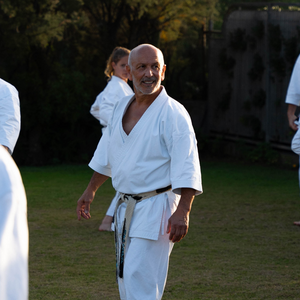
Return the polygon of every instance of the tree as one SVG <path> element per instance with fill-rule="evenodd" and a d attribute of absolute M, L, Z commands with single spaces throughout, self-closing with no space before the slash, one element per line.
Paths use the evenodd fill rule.
<path fill-rule="evenodd" d="M 203 27 L 209 18 L 214 18 L 218 15 L 214 8 L 215 0 L 202 1 L 198 0 L 151 0 L 147 1 L 135 0 L 21 0 L 2 0 L 0 4 L 0 76 L 16 86 L 20 94 L 22 121 L 22 131 L 14 155 L 18 164 L 40 164 L 60 162 L 86 162 L 91 156 L 101 134 L 99 123 L 89 115 L 89 109 L 96 96 L 104 87 L 106 83 L 103 73 L 107 58 L 115 46 L 123 46 L 131 49 L 141 43 L 150 43 L 162 48 L 168 66 L 166 84 L 169 94 L 178 99 L 196 99 L 204 96 L 202 92 L 205 83 L 202 75 L 203 61 L 200 49 Z"/>
<path fill-rule="evenodd" d="M 20 92 L 22 121 L 22 131 L 18 142 L 20 151 L 16 150 L 16 156 L 21 163 L 34 164 L 49 162 L 50 158 L 56 159 L 53 155 L 53 148 L 49 148 L 49 144 L 56 140 L 56 148 L 61 149 L 64 143 L 60 128 L 64 128 L 62 124 L 74 122 L 74 106 L 78 111 L 82 111 L 82 98 L 87 97 L 80 89 L 76 89 L 65 83 L 73 80 L 84 81 L 84 76 L 73 67 L 76 60 L 76 37 L 80 32 L 79 28 L 84 21 L 84 17 L 74 10 L 80 7 L 79 2 L 73 1 L 72 5 L 66 1 L 56 1 L 52 0 L 34 1 L 22 0 L 24 1 L 0 1 L 0 31 L 1 77 L 14 84 Z M 72 113 L 62 115 L 67 103 Z M 62 99 L 63 91 L 68 90 L 66 97 Z M 69 101 L 74 101 L 71 106 Z M 60 124 L 55 124 L 56 120 Z"/>

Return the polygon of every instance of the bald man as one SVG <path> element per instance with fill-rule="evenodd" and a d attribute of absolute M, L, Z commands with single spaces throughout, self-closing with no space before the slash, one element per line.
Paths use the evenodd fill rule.
<path fill-rule="evenodd" d="M 169 97 L 165 89 L 161 84 L 165 77 L 166 68 L 162 52 L 152 45 L 144 44 L 133 49 L 130 54 L 127 69 L 134 88 L 134 95 L 124 98 L 115 105 L 112 119 L 99 143 L 89 166 L 95 171 L 86 189 L 77 204 L 77 212 L 78 218 L 90 219 L 90 206 L 99 187 L 111 176 L 114 187 L 120 194 L 115 213 L 115 234 L 117 265 L 117 278 L 121 300 L 147 300 L 162 299 L 167 277 L 169 258 L 174 243 L 179 242 L 187 233 L 189 225 L 189 217 L 194 196 L 202 193 L 201 172 L 196 140 L 190 117 L 184 107 L 175 100 Z"/>

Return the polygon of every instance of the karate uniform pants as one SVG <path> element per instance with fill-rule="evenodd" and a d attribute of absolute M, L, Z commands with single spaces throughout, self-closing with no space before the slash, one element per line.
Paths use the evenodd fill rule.
<path fill-rule="evenodd" d="M 163 235 L 160 235 L 158 240 L 153 240 L 138 238 L 129 238 L 125 259 L 124 270 L 124 277 L 118 279 L 120 296 L 121 300 L 158 300 L 162 298 L 166 282 L 170 255 L 174 244 L 169 239 L 168 233 Z"/>
<path fill-rule="evenodd" d="M 167 203 L 163 218 L 164 219 L 163 228 L 160 228 L 160 233 L 157 240 L 152 240 L 144 238 L 128 237 L 127 248 L 124 263 L 124 275 L 122 279 L 118 278 L 120 296 L 121 300 L 159 300 L 162 298 L 167 278 L 169 259 L 174 243 L 169 240 L 169 234 L 166 233 L 167 229 L 168 220 L 171 215 L 170 207 Z"/>

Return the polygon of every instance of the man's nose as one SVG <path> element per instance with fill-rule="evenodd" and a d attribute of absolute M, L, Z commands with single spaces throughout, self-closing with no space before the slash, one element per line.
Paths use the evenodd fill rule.
<path fill-rule="evenodd" d="M 151 77 L 153 76 L 153 72 L 151 68 L 147 68 L 145 74 L 146 76 Z"/>

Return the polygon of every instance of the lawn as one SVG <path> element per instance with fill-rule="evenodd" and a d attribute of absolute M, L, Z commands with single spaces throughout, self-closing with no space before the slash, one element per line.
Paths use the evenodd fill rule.
<path fill-rule="evenodd" d="M 188 299 L 300 299 L 300 228 L 292 225 L 293 221 L 300 220 L 300 201 L 297 174 L 297 169 L 210 160 L 202 162 L 202 169 L 204 193 L 195 199 L 190 217 L 190 227 L 188 235 L 180 243 L 176 244 L 171 255 L 168 280 L 163 299 L 177 300 Z M 92 172 L 87 166 L 56 166 L 52 167 L 20 167 L 28 199 L 28 218 L 30 234 L 30 256 L 29 261 L 30 289 L 30 300 L 62 299 L 109 300 L 119 299 L 117 286 L 115 282 L 115 263 L 113 234 L 108 232 L 98 232 L 98 227 L 114 194 L 110 180 L 99 190 L 91 207 L 92 219 L 78 222 L 75 210 L 77 201 L 90 179 Z"/>

